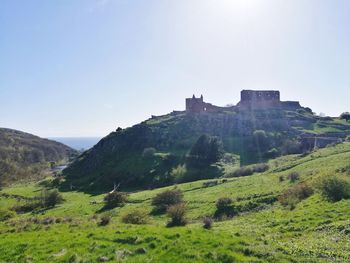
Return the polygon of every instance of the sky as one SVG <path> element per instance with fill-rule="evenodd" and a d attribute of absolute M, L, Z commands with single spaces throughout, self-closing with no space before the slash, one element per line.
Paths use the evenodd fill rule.
<path fill-rule="evenodd" d="M 350 108 L 350 1 L 346 0 L 149 0 L 63 0 L 56 1 L 27 0 L 0 0 L 0 127 L 14 128 L 44 137 L 75 137 L 104 136 L 119 127 L 129 127 L 155 115 L 163 115 L 175 110 L 185 110 L 185 97 L 203 94 L 205 101 L 221 106 L 239 102 L 241 89 L 267 89 L 280 90 L 282 100 L 299 100 L 302 105 L 312 108 L 314 112 L 336 117 Z"/>

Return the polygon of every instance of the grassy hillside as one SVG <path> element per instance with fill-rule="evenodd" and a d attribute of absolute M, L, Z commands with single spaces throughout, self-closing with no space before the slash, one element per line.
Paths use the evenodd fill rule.
<path fill-rule="evenodd" d="M 0 262 L 163 262 L 350 262 L 350 245 L 349 241 L 350 225 L 350 199 L 333 202 L 328 201 L 322 197 L 316 187 L 312 195 L 296 204 L 294 209 L 283 206 L 277 200 L 285 190 L 306 183 L 314 187 L 321 178 L 327 176 L 338 176 L 350 180 L 350 143 L 345 143 L 318 150 L 306 155 L 289 155 L 269 161 L 270 169 L 266 172 L 244 177 L 221 179 L 217 183 L 206 187 L 205 180 L 176 185 L 184 194 L 184 199 L 187 205 L 189 225 L 181 227 L 166 227 L 167 217 L 162 214 L 150 214 L 148 223 L 141 225 L 122 224 L 122 216 L 139 208 L 149 213 L 153 210 L 151 200 L 156 194 L 172 187 L 130 193 L 129 200 L 124 206 L 101 212 L 103 195 L 90 195 L 80 192 L 63 192 L 64 202 L 54 208 L 16 215 L 9 219 L 0 223 Z M 16 204 L 25 203 L 27 199 L 39 194 L 44 185 L 51 185 L 48 181 L 39 184 L 21 185 L 3 189 L 0 193 L 0 206 L 3 212 Z M 221 197 L 233 198 L 235 207 L 241 207 L 241 212 L 231 219 L 214 222 L 212 229 L 207 230 L 202 227 L 201 219 L 205 216 L 212 216 L 216 211 L 215 202 Z M 111 222 L 105 226 L 99 226 L 100 218 L 107 214 L 111 216 Z M 292 174 L 298 174 L 299 178 L 294 181 L 287 179 Z"/>
<path fill-rule="evenodd" d="M 23 132 L 10 129 L 0 128 L 0 186 L 8 184 L 19 180 L 42 179 L 48 169 L 51 162 L 57 163 L 68 160 L 69 156 L 75 153 L 75 151 L 67 146 L 57 142 L 45 139 Z"/>
<path fill-rule="evenodd" d="M 294 111 L 272 110 L 240 111 L 230 111 L 218 113 L 187 114 L 183 112 L 175 112 L 164 116 L 154 117 L 142 123 L 124 130 L 119 129 L 105 137 L 94 147 L 85 153 L 64 172 L 76 187 L 90 191 L 105 190 L 115 183 L 121 183 L 122 188 L 143 188 L 164 186 L 174 183 L 174 178 L 170 175 L 173 169 L 185 163 L 186 155 L 199 137 L 204 134 L 218 137 L 223 143 L 225 151 L 233 156 L 239 163 L 234 165 L 243 165 L 265 161 L 280 155 L 308 151 L 314 147 L 313 137 L 317 136 L 331 138 L 326 144 L 345 137 L 350 134 L 350 124 L 343 120 L 327 117 L 323 118 L 316 116 L 304 109 Z M 148 149 L 153 149 L 156 153 L 150 158 L 145 158 L 144 153 Z M 218 169 L 217 175 L 223 174 Z M 304 136 L 307 140 L 302 140 Z"/>

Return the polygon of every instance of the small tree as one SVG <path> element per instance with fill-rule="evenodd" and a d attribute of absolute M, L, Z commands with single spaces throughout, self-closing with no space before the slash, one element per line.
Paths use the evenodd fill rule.
<path fill-rule="evenodd" d="M 127 201 L 128 197 L 126 193 L 120 192 L 115 191 L 115 192 L 108 193 L 104 198 L 105 206 L 104 208 L 109 209 L 120 206 L 125 205 L 123 204 Z"/>
<path fill-rule="evenodd" d="M 350 121 L 350 112 L 344 112 L 340 115 L 340 119 L 343 119 L 347 121 Z"/>
<path fill-rule="evenodd" d="M 186 207 L 184 203 L 180 203 L 171 206 L 167 209 L 167 213 L 171 220 L 168 224 L 168 226 L 183 226 L 187 224 L 187 221 L 185 217 L 186 213 Z"/>
<path fill-rule="evenodd" d="M 176 189 L 172 189 L 174 190 L 167 190 L 163 192 L 157 194 L 152 200 L 152 206 L 153 204 L 156 208 L 156 211 L 159 212 L 164 212 L 171 206 L 177 204 L 182 203 L 183 199 L 183 194 L 180 190 Z"/>
<path fill-rule="evenodd" d="M 214 163 L 218 161 L 222 158 L 224 152 L 223 149 L 223 145 L 221 141 L 216 137 L 212 137 L 207 135 L 203 135 L 199 137 L 199 138 L 194 145 L 193 145 L 187 158 L 187 165 L 194 167 L 198 167 L 207 166 Z"/>

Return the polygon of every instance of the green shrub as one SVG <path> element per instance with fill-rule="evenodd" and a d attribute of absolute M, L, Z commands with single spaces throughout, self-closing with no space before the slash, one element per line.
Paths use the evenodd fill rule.
<path fill-rule="evenodd" d="M 287 177 L 288 177 L 289 181 L 292 183 L 300 179 L 300 177 L 299 173 L 295 172 L 291 172 L 293 173 L 289 173 Z"/>
<path fill-rule="evenodd" d="M 122 222 L 128 224 L 147 224 L 149 220 L 149 218 L 147 212 L 143 210 L 137 209 L 139 210 L 134 210 L 126 214 L 122 217 Z"/>
<path fill-rule="evenodd" d="M 350 142 L 350 136 L 347 136 L 345 140 L 346 142 Z"/>
<path fill-rule="evenodd" d="M 115 192 L 108 193 L 104 198 L 105 205 L 104 207 L 105 209 L 109 209 L 114 208 L 119 206 L 123 206 L 128 199 L 128 195 L 126 193 L 120 192 L 115 191 Z"/>
<path fill-rule="evenodd" d="M 269 167 L 266 163 L 260 163 L 253 166 L 253 171 L 257 173 L 261 173 L 266 171 L 270 168 Z"/>
<path fill-rule="evenodd" d="M 172 226 L 183 226 L 187 224 L 187 221 L 185 217 L 186 213 L 186 205 L 183 203 L 179 203 L 169 207 L 167 210 L 167 214 L 170 218 L 171 219 L 168 223 L 167 226 L 171 227 Z"/>
<path fill-rule="evenodd" d="M 219 198 L 216 203 L 216 210 L 214 216 L 217 218 L 229 217 L 230 218 L 237 214 L 238 212 L 236 208 L 233 204 L 233 200 L 231 198 L 227 197 L 222 197 L 224 198 Z"/>
<path fill-rule="evenodd" d="M 212 228 L 213 220 L 211 217 L 204 217 L 203 220 L 203 228 L 206 229 L 210 229 Z"/>
<path fill-rule="evenodd" d="M 42 202 L 44 207 L 47 208 L 55 207 L 56 205 L 60 203 L 64 200 L 61 194 L 56 190 L 50 191 L 44 190 L 43 193 L 42 198 Z"/>
<path fill-rule="evenodd" d="M 203 183 L 202 187 L 204 188 L 211 187 L 218 185 L 219 181 L 217 180 L 213 180 L 204 182 Z"/>
<path fill-rule="evenodd" d="M 182 203 L 183 199 L 183 194 L 180 190 L 176 189 L 172 189 L 174 190 L 167 190 L 163 192 L 157 194 L 152 200 L 152 206 L 153 204 L 156 208 L 157 212 L 165 212 L 170 206 Z"/>
<path fill-rule="evenodd" d="M 33 200 L 34 201 L 28 201 L 23 204 L 16 205 L 11 209 L 17 213 L 24 213 L 31 212 L 39 208 L 42 208 L 42 202 Z"/>
<path fill-rule="evenodd" d="M 109 214 L 106 214 L 102 215 L 98 224 L 98 225 L 103 226 L 105 226 L 109 224 L 111 220 L 111 216 Z"/>
<path fill-rule="evenodd" d="M 300 184 L 294 186 L 288 189 L 287 189 L 278 197 L 278 201 L 284 206 L 289 206 L 291 210 L 295 208 L 296 204 L 312 195 L 314 191 L 312 187 L 308 184 L 304 183 L 300 183 Z"/>
<path fill-rule="evenodd" d="M 227 176 L 232 177 L 239 177 L 252 175 L 254 173 L 254 169 L 253 171 L 252 167 L 251 167 L 246 166 L 242 167 L 238 169 L 237 169 Z"/>
<path fill-rule="evenodd" d="M 324 177 L 317 183 L 317 187 L 320 191 L 322 196 L 326 199 L 333 202 L 339 201 L 343 199 L 347 199 L 350 198 L 350 183 L 348 178 L 337 176 L 326 176 L 328 177 Z"/>
<path fill-rule="evenodd" d="M 230 177 L 238 177 L 247 176 L 251 175 L 256 172 L 257 173 L 261 173 L 266 171 L 270 168 L 269 167 L 267 164 L 263 163 L 258 163 L 260 164 L 257 164 L 249 166 L 244 166 L 240 168 L 235 170 L 231 173 L 225 176 Z"/>
<path fill-rule="evenodd" d="M 5 209 L 0 208 L 0 222 L 3 221 L 5 221 L 9 219 L 14 217 L 15 216 L 15 212 Z"/>

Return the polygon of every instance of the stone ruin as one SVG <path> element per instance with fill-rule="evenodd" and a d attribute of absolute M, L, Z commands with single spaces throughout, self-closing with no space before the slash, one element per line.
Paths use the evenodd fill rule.
<path fill-rule="evenodd" d="M 273 90 L 261 90 L 257 91 L 253 90 L 241 90 L 241 99 L 239 103 L 235 106 L 225 107 L 221 107 L 213 105 L 209 103 L 204 102 L 203 94 L 200 98 L 196 98 L 194 94 L 192 98 L 186 98 L 186 112 L 192 113 L 209 112 L 217 112 L 231 110 L 244 110 L 267 109 L 287 109 L 294 110 L 302 107 L 298 101 L 280 101 L 280 92 Z"/>

